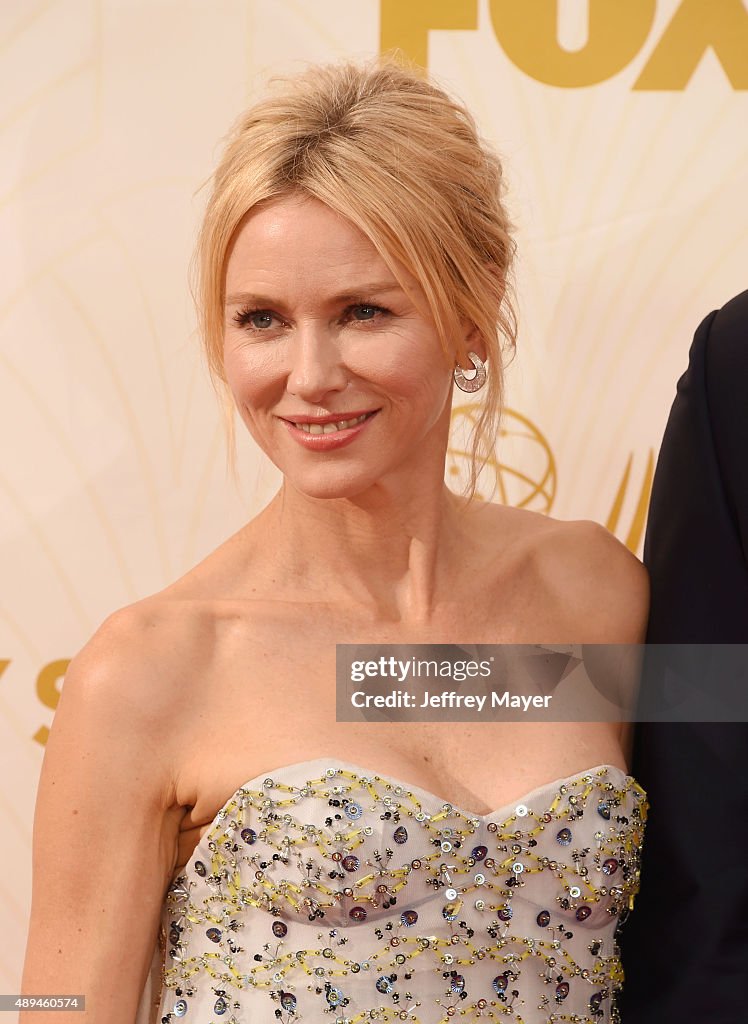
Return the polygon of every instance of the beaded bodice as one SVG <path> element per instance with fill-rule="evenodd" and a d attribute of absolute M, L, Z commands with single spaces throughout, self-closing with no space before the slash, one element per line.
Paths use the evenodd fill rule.
<path fill-rule="evenodd" d="M 630 908 L 639 883 L 639 861 L 647 804 L 642 787 L 617 767 L 601 766 L 543 785 L 506 807 L 483 816 L 466 812 L 423 789 L 331 757 L 285 766 L 244 784 L 226 803 L 168 890 L 163 910 L 159 957 L 161 992 L 153 1001 L 154 1016 L 147 1016 L 144 993 L 138 1021 L 244 1024 L 356 1024 L 363 1021 L 403 1021 L 425 1024 L 450 1021 L 603 1022 L 618 1020 L 614 997 L 623 980 L 615 934 Z"/>

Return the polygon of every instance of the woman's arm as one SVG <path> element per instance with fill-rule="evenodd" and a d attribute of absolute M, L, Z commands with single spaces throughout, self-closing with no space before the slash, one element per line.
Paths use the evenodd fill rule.
<path fill-rule="evenodd" d="M 32 906 L 22 983 L 23 995 L 85 994 L 86 1012 L 55 1011 L 56 1024 L 133 1024 L 157 938 L 161 906 L 176 862 L 179 822 L 185 810 L 176 804 L 168 714 L 173 713 L 169 675 L 175 672 L 175 638 L 168 622 L 137 604 L 111 615 L 69 665 L 45 752 L 37 798 L 34 823 Z M 49 1011 L 22 1011 L 22 1024 L 48 1024 Z"/>

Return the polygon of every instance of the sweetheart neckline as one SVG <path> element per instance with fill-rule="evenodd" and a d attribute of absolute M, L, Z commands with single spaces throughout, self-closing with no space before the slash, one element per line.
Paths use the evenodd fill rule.
<path fill-rule="evenodd" d="M 518 805 L 529 801 L 546 790 L 563 785 L 604 770 L 616 772 L 623 782 L 629 781 L 641 789 L 640 785 L 633 776 L 617 765 L 603 763 L 545 782 L 484 815 L 472 813 L 416 784 L 406 782 L 392 775 L 332 756 L 324 756 L 290 763 L 267 770 L 247 780 L 238 787 L 217 811 L 186 862 L 173 873 L 172 880 L 185 871 L 211 839 L 222 819 L 225 810 L 243 790 L 247 790 L 255 783 L 266 778 L 276 779 L 280 774 L 307 765 L 324 764 L 328 767 L 341 766 L 350 770 L 360 777 L 375 777 L 411 792 L 423 803 L 423 798 L 441 805 L 448 804 L 458 814 L 484 825 L 497 816 L 510 813 Z"/>

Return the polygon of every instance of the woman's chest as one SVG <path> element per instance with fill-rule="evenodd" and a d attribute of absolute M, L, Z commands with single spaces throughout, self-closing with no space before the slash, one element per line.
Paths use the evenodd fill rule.
<path fill-rule="evenodd" d="M 441 720 L 429 720 L 429 711 L 398 721 L 385 719 L 381 714 L 357 721 L 338 720 L 338 692 L 346 681 L 337 677 L 336 643 L 369 644 L 365 631 L 326 628 L 323 617 L 314 617 L 315 629 L 300 620 L 275 637 L 270 629 L 258 635 L 247 629 L 240 640 L 236 635 L 218 652 L 198 688 L 190 688 L 194 714 L 186 716 L 181 734 L 179 803 L 190 808 L 181 825 L 179 863 L 183 864 L 228 797 L 247 781 L 286 766 L 327 756 L 412 784 L 470 813 L 485 814 L 544 783 L 600 763 L 626 767 L 615 726 L 603 723 L 497 721 L 490 718 L 467 721 L 445 714 Z M 410 648 L 395 628 L 376 634 L 403 658 Z M 433 632 L 422 631 L 418 642 L 431 645 L 438 642 Z M 462 634 L 452 629 L 442 643 L 453 643 Z M 462 638 L 476 644 L 488 641 L 468 635 Z M 442 681 L 434 691 L 444 691 Z"/>

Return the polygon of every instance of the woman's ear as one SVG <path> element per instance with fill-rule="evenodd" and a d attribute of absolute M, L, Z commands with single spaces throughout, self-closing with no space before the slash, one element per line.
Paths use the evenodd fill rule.
<path fill-rule="evenodd" d="M 464 337 L 464 348 L 465 352 L 474 352 L 484 363 L 487 358 L 487 350 L 481 334 L 475 325 L 468 325 Z M 462 369 L 469 370 L 474 369 L 468 359 Z M 462 365 L 462 361 L 458 355 L 456 361 Z"/>

